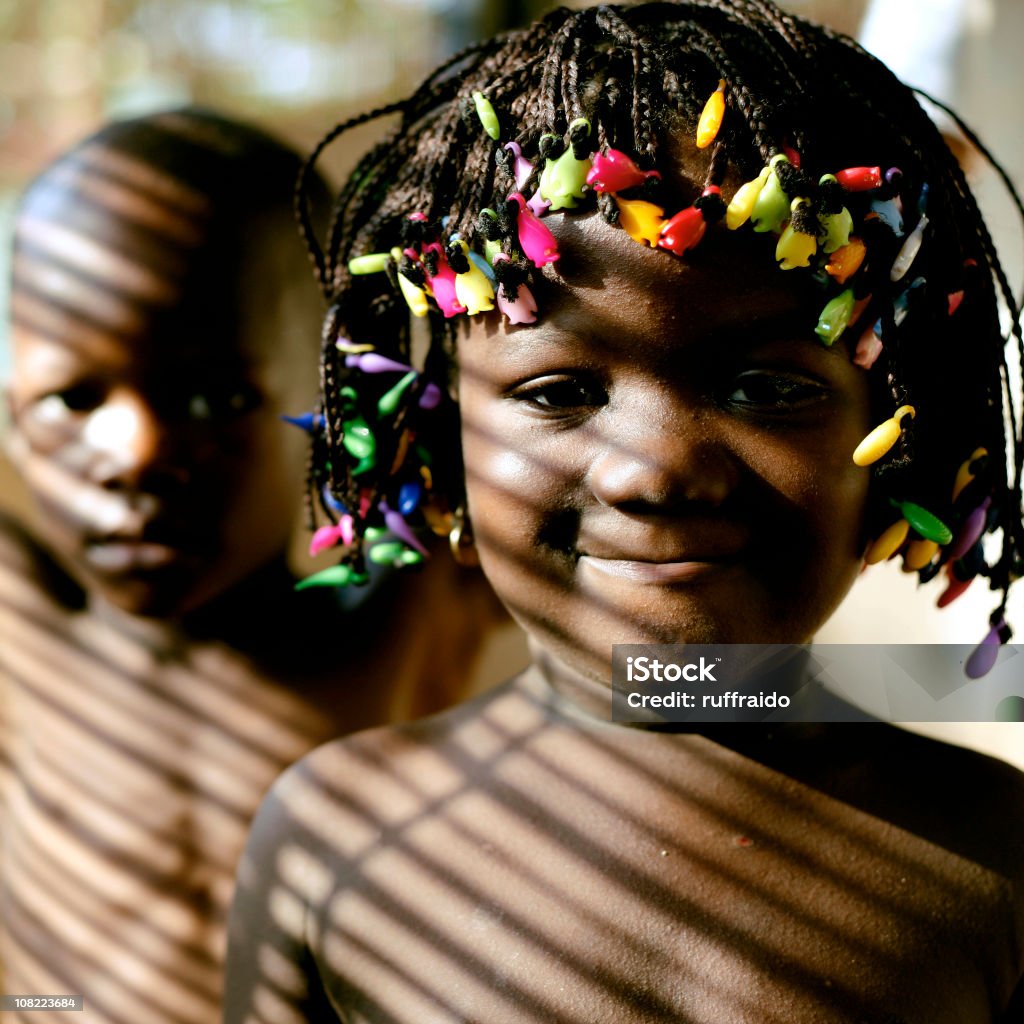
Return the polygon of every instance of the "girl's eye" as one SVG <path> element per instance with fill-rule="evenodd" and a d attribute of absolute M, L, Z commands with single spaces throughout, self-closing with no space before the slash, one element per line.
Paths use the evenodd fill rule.
<path fill-rule="evenodd" d="M 603 387 L 595 381 L 577 377 L 551 377 L 533 381 L 516 389 L 511 395 L 514 400 L 526 403 L 534 408 L 548 412 L 574 412 L 592 409 L 605 405 L 609 399 Z"/>
<path fill-rule="evenodd" d="M 740 374 L 734 381 L 725 401 L 735 406 L 756 411 L 775 412 L 786 412 L 805 408 L 825 399 L 828 393 L 827 388 L 817 381 L 797 374 L 760 371 L 751 371 Z"/>

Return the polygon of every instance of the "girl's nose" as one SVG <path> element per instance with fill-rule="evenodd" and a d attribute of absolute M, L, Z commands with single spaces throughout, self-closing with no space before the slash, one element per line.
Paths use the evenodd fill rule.
<path fill-rule="evenodd" d="M 676 400 L 653 400 L 601 418 L 596 455 L 591 462 L 587 480 L 590 490 L 602 505 L 635 510 L 671 511 L 675 507 L 696 503 L 713 507 L 720 505 L 735 488 L 739 476 L 737 459 L 720 434 L 714 411 L 688 408 Z"/>
<path fill-rule="evenodd" d="M 168 426 L 162 423 L 150 405 L 139 394 L 110 394 L 106 401 L 91 413 L 84 427 L 82 437 L 91 454 L 91 476 L 95 482 L 110 487 L 137 487 L 148 474 L 165 460 L 169 447 Z"/>

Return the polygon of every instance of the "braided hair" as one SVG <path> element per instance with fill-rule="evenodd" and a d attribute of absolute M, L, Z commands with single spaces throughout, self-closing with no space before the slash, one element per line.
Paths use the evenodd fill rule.
<path fill-rule="evenodd" d="M 1021 379 L 1005 355 L 1008 340 L 1024 351 L 1016 301 L 961 168 L 913 92 L 851 39 L 783 12 L 768 0 L 691 0 L 555 11 L 533 25 L 467 48 L 437 69 L 410 97 L 334 127 L 308 160 L 297 185 L 296 211 L 329 310 L 322 335 L 320 430 L 314 435 L 309 486 L 311 518 L 352 516 L 340 573 L 324 574 L 324 581 L 361 578 L 362 535 L 394 524 L 395 509 L 425 514 L 440 534 L 461 497 L 456 414 L 447 385 L 454 347 L 451 311 L 425 304 L 426 338 L 423 357 L 403 293 L 427 289 L 444 268 L 462 275 L 481 251 L 508 300 L 529 287 L 538 265 L 526 258 L 511 194 L 543 188 L 543 170 L 571 149 L 575 158 L 616 149 L 631 154 L 644 180 L 624 196 L 657 200 L 660 183 L 652 172 L 672 133 L 697 127 L 710 92 L 723 92 L 724 116 L 709 149 L 702 197 L 694 204 L 710 224 L 725 212 L 717 190 L 729 170 L 746 179 L 771 166 L 786 197 L 809 197 L 793 205 L 792 227 L 814 235 L 806 220 L 855 208 L 868 259 L 851 280 L 850 298 L 883 343 L 866 365 L 878 418 L 886 421 L 897 407 L 912 406 L 919 414 L 899 419 L 894 448 L 875 465 L 869 530 L 881 531 L 900 509 L 925 509 L 958 536 L 986 498 L 983 529 L 1002 540 L 993 558 L 977 539 L 953 560 L 948 542 L 919 572 L 925 580 L 945 569 L 953 582 L 984 574 L 1001 597 L 991 622 L 1001 641 L 1010 635 L 1003 621 L 1007 592 L 1022 567 L 1021 476 L 1024 451 L 1016 407 Z M 314 235 L 303 197 L 322 148 L 358 124 L 386 116 L 399 122 L 359 163 L 337 196 L 323 245 Z M 827 173 L 868 163 L 892 170 L 872 180 L 870 192 L 844 192 Z M 360 355 L 370 351 L 409 371 L 399 384 Z M 622 205 L 606 189 L 596 206 L 614 224 Z M 358 258 L 379 253 L 378 274 L 364 274 Z M 897 282 L 894 262 L 912 260 L 912 272 Z M 1000 301 L 1009 312 L 1010 339 L 1000 326 Z M 821 256 L 810 272 L 830 286 Z M 568 207 L 594 198 L 585 188 Z"/>

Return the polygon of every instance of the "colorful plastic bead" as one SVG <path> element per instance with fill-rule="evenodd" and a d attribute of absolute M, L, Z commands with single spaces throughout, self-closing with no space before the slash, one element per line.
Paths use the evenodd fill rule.
<path fill-rule="evenodd" d="M 497 282 L 492 267 L 485 257 L 470 248 L 467 253 L 468 260 L 491 282 L 492 286 Z"/>
<path fill-rule="evenodd" d="M 635 241 L 653 247 L 657 247 L 662 228 L 665 223 L 664 212 L 662 208 L 643 200 L 627 200 L 616 195 L 615 199 L 619 212 L 619 224 Z"/>
<path fill-rule="evenodd" d="M 912 541 L 908 546 L 904 556 L 903 569 L 908 572 L 915 572 L 923 569 L 930 564 L 939 549 L 939 545 L 931 540 L 924 539 Z"/>
<path fill-rule="evenodd" d="M 852 289 L 846 289 L 827 303 L 819 317 L 818 323 L 815 329 L 815 333 L 821 342 L 829 347 L 838 339 L 851 321 L 855 304 L 854 293 Z"/>
<path fill-rule="evenodd" d="M 661 175 L 658 171 L 642 171 L 628 155 L 615 149 L 607 149 L 605 153 L 595 155 L 592 162 L 592 167 L 586 178 L 586 183 L 599 193 L 616 193 L 639 185 L 651 177 L 660 179 Z"/>
<path fill-rule="evenodd" d="M 329 586 L 362 585 L 368 581 L 368 576 L 364 573 L 356 572 L 350 565 L 337 565 L 322 570 L 296 583 L 295 589 L 299 591 L 312 587 Z"/>
<path fill-rule="evenodd" d="M 1006 628 L 1005 622 L 1001 620 L 994 625 L 970 655 L 965 665 L 965 674 L 972 679 L 979 679 L 986 675 L 994 666 L 998 658 L 999 648 L 1003 642 L 1003 632 Z"/>
<path fill-rule="evenodd" d="M 809 266 L 811 258 L 817 253 L 817 236 L 795 229 L 792 216 L 790 222 L 784 229 L 776 245 L 775 258 L 780 264 L 781 269 L 788 270 Z M 796 214 L 802 208 L 809 208 L 811 202 L 805 198 L 797 198 L 791 202 L 791 213 Z"/>
<path fill-rule="evenodd" d="M 865 191 L 880 187 L 883 181 L 880 167 L 876 166 L 872 167 L 861 166 L 848 168 L 837 172 L 835 176 L 844 189 L 851 192 Z"/>
<path fill-rule="evenodd" d="M 307 433 L 313 434 L 321 430 L 324 423 L 324 419 L 322 415 L 311 413 L 306 413 L 298 416 L 292 416 L 282 415 L 280 418 L 285 422 L 297 427 Z"/>
<path fill-rule="evenodd" d="M 492 310 L 494 306 L 494 289 L 490 280 L 470 258 L 470 252 L 467 243 L 458 238 L 452 242 L 468 257 L 469 270 L 455 275 L 455 292 L 458 302 L 465 307 L 466 312 L 471 315 Z"/>
<path fill-rule="evenodd" d="M 892 417 L 876 427 L 862 440 L 853 453 L 853 462 L 862 467 L 870 465 L 886 454 L 893 446 L 899 438 L 901 431 L 900 423 L 904 416 L 909 415 L 913 418 L 916 412 L 912 406 L 907 405 L 899 407 Z"/>
<path fill-rule="evenodd" d="M 424 253 L 433 252 L 437 255 L 436 272 L 433 277 L 427 272 L 427 279 L 429 283 L 431 292 L 445 318 L 450 318 L 466 312 L 466 308 L 458 299 L 456 288 L 456 276 L 448 264 L 443 250 L 439 243 L 434 242 L 424 247 Z"/>
<path fill-rule="evenodd" d="M 404 393 L 415 381 L 418 375 L 414 370 L 404 376 L 377 401 L 377 412 L 380 417 L 391 416 L 397 411 Z"/>
<path fill-rule="evenodd" d="M 866 246 L 858 237 L 850 237 L 847 244 L 831 252 L 829 260 L 825 267 L 825 272 L 836 280 L 837 284 L 843 284 L 854 274 L 859 270 L 866 256 Z"/>
<path fill-rule="evenodd" d="M 537 304 L 528 287 L 524 283 L 518 286 L 516 300 L 509 300 L 503 284 L 499 284 L 497 291 L 496 298 L 498 308 L 511 324 L 527 324 L 536 322 Z M 495 258 L 495 263 L 510 261 L 508 255 L 500 252 Z"/>
<path fill-rule="evenodd" d="M 982 504 L 973 510 L 961 526 L 948 550 L 948 559 L 953 560 L 960 559 L 973 547 L 983 534 L 986 526 L 988 510 L 991 504 L 991 497 L 986 497 Z"/>
<path fill-rule="evenodd" d="M 510 142 L 505 144 L 503 148 L 511 152 L 514 158 L 513 173 L 516 188 L 521 191 L 528 182 L 533 172 L 533 164 L 522 155 L 521 147 L 516 142 Z"/>
<path fill-rule="evenodd" d="M 536 268 L 540 268 L 559 259 L 558 245 L 549 229 L 529 210 L 525 199 L 521 193 L 512 193 L 508 198 L 518 205 L 517 225 L 520 244 L 524 253 Z"/>
<path fill-rule="evenodd" d="M 347 367 L 356 368 L 365 373 L 397 372 L 406 373 L 410 371 L 412 367 L 376 353 L 349 355 L 345 361 Z"/>
<path fill-rule="evenodd" d="M 399 492 L 398 503 L 398 510 L 404 516 L 408 516 L 417 509 L 422 499 L 424 490 L 423 485 L 416 481 L 411 481 L 402 485 Z"/>
<path fill-rule="evenodd" d="M 658 247 L 668 250 L 679 256 L 696 246 L 704 236 L 707 222 L 702 210 L 695 205 L 678 212 L 662 226 L 657 243 Z M 701 196 L 720 195 L 720 189 L 716 186 L 708 186 Z"/>
<path fill-rule="evenodd" d="M 759 233 L 770 232 L 779 233 L 790 212 L 790 199 L 783 189 L 775 171 L 779 163 L 789 161 L 783 154 L 776 154 L 770 161 L 770 172 L 754 203 L 750 218 L 754 231 Z"/>
<path fill-rule="evenodd" d="M 400 290 L 410 310 L 414 316 L 423 317 L 427 315 L 429 305 L 425 291 L 407 278 L 399 271 L 397 277 Z M 397 247 L 392 249 L 390 254 L 396 265 L 400 264 L 403 253 Z"/>
<path fill-rule="evenodd" d="M 472 92 L 472 97 L 477 115 L 487 135 L 497 142 L 500 136 L 500 126 L 498 118 L 491 103 L 483 93 L 479 91 Z"/>
<path fill-rule="evenodd" d="M 366 275 L 384 271 L 392 259 L 391 253 L 374 253 L 352 258 L 348 263 L 349 272 L 354 275 Z"/>
<path fill-rule="evenodd" d="M 696 145 L 698 149 L 707 148 L 716 138 L 720 129 L 725 113 L 725 80 L 721 79 L 717 88 L 708 99 L 700 116 L 696 134 Z"/>
<path fill-rule="evenodd" d="M 592 165 L 590 157 L 579 159 L 575 157 L 573 149 L 570 145 L 556 160 L 547 160 L 540 179 L 539 192 L 543 198 L 550 201 L 550 209 L 554 211 L 565 208 L 574 208 L 585 197 L 587 181 Z M 578 118 L 570 126 L 570 134 L 576 129 L 585 126 L 589 134 L 590 122 L 583 118 Z"/>
<path fill-rule="evenodd" d="M 883 350 L 883 346 L 880 335 L 881 321 L 877 320 L 873 326 L 864 330 L 859 339 L 852 359 L 853 363 L 866 370 L 871 369 Z"/>
<path fill-rule="evenodd" d="M 963 594 L 971 585 L 976 577 L 971 577 L 965 580 L 961 580 L 952 575 L 951 568 L 947 572 L 948 578 L 948 582 L 944 591 L 939 597 L 937 601 L 937 607 L 941 608 L 945 608 Z"/>
<path fill-rule="evenodd" d="M 400 512 L 390 509 L 386 502 L 382 501 L 377 505 L 384 517 L 385 526 L 391 533 L 422 554 L 426 556 L 427 550 L 415 535 Z"/>
<path fill-rule="evenodd" d="M 927 216 L 922 215 L 914 229 L 906 238 L 890 270 L 890 280 L 895 283 L 904 277 L 920 250 L 923 240 L 923 235 L 929 223 Z"/>
<path fill-rule="evenodd" d="M 908 537 L 910 525 L 906 520 L 901 518 L 892 524 L 870 544 L 865 554 L 865 562 L 870 565 L 876 564 L 886 560 L 898 551 Z"/>
<path fill-rule="evenodd" d="M 985 459 L 988 455 L 987 449 L 979 447 L 973 451 L 969 458 L 962 463 L 957 472 L 952 493 L 952 500 L 955 502 L 964 488 L 976 477 L 978 460 Z"/>
<path fill-rule="evenodd" d="M 886 199 L 874 199 L 871 204 L 871 212 L 897 235 L 901 235 L 904 229 L 903 224 L 902 208 L 897 197 Z"/>
<path fill-rule="evenodd" d="M 731 230 L 736 230 L 750 219 L 755 203 L 761 190 L 764 186 L 771 171 L 771 167 L 766 165 L 757 177 L 743 184 L 737 191 L 728 205 L 726 211 L 726 225 Z"/>
<path fill-rule="evenodd" d="M 897 508 L 915 531 L 923 538 L 934 542 L 939 545 L 946 545 L 952 540 L 952 532 L 940 519 L 916 503 L 906 501 L 900 502 L 890 498 L 890 504 Z"/>
<path fill-rule="evenodd" d="M 335 343 L 335 347 L 340 351 L 346 353 L 355 354 L 372 351 L 375 346 L 371 344 L 365 343 L 357 344 L 346 338 L 338 338 Z"/>

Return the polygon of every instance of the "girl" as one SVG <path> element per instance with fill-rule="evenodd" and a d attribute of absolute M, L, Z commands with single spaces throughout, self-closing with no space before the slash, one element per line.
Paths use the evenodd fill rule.
<path fill-rule="evenodd" d="M 1024 1011 L 1024 779 L 1006 765 L 880 724 L 715 727 L 693 732 L 632 728 L 610 722 L 613 643 L 794 643 L 808 640 L 842 599 L 862 565 L 900 553 L 907 570 L 941 578 L 944 604 L 980 575 L 998 592 L 989 633 L 967 667 L 981 675 L 1008 634 L 1002 612 L 1021 554 L 1019 376 L 1006 365 L 996 297 L 1018 312 L 961 170 L 909 90 L 849 40 L 785 15 L 762 0 L 705 1 L 557 12 L 534 26 L 456 56 L 408 100 L 373 114 L 400 113 L 400 126 L 361 162 L 338 198 L 325 252 L 311 248 L 330 308 L 323 350 L 323 429 L 314 442 L 312 486 L 343 545 L 341 561 L 309 582 L 359 581 L 369 561 L 418 561 L 416 518 L 449 535 L 458 558 L 477 551 L 487 577 L 531 638 L 533 666 L 497 692 L 442 716 L 325 746 L 279 779 L 251 834 L 231 930 L 227 1020 L 340 1020 L 348 1022 L 728 1022 L 960 1024 L 1020 1020 Z"/>

